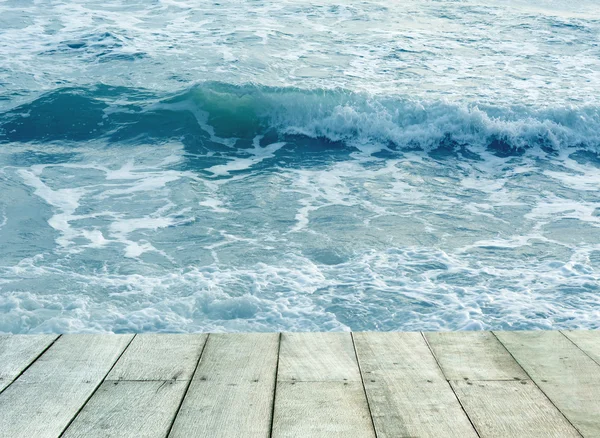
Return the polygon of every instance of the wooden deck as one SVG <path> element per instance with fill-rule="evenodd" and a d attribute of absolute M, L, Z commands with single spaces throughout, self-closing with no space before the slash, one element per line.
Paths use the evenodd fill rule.
<path fill-rule="evenodd" d="M 329 437 L 600 437 L 600 331 L 532 332 L 211 334 L 183 335 L 0 335 L 0 437 L 62 437 Z"/>

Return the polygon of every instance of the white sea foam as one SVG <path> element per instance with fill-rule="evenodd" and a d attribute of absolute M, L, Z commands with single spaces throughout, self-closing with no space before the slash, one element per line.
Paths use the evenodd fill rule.
<path fill-rule="evenodd" d="M 0 62 L 5 68 L 0 75 L 9 92 L 25 89 L 40 91 L 53 88 L 58 82 L 87 85 L 101 83 L 175 91 L 184 82 L 207 80 L 311 88 L 345 88 L 385 95 L 400 94 L 431 98 L 465 99 L 508 104 L 527 102 L 547 105 L 599 103 L 596 91 L 600 75 L 598 52 L 595 42 L 598 26 L 597 4 L 592 0 L 581 1 L 567 6 L 553 1 L 517 2 L 468 0 L 459 4 L 437 3 L 427 4 L 414 0 L 391 4 L 381 1 L 365 2 L 353 1 L 333 6 L 322 2 L 306 5 L 291 1 L 244 4 L 229 0 L 199 12 L 190 1 L 160 2 L 140 7 L 127 2 L 116 2 L 109 8 L 97 3 L 71 0 L 52 4 L 32 3 L 16 9 L 9 3 L 0 4 L 3 31 L 0 37 Z M 100 61 L 104 68 L 95 68 Z"/>
<path fill-rule="evenodd" d="M 22 169 L 18 170 L 20 175 L 26 184 L 35 189 L 35 194 L 55 208 L 57 212 L 48 220 L 48 224 L 53 228 L 61 233 L 61 236 L 57 238 L 57 242 L 61 247 L 69 246 L 73 240 L 79 233 L 71 227 L 70 223 L 75 217 L 75 212 L 79 206 L 79 201 L 85 195 L 85 190 L 81 188 L 70 188 L 53 190 L 44 183 L 39 176 L 43 169 L 43 167 L 36 166 L 29 171 Z"/>
<path fill-rule="evenodd" d="M 208 198 L 203 201 L 199 202 L 199 205 L 207 207 L 218 213 L 228 213 L 232 211 L 228 209 L 223 207 L 223 203 L 221 200 L 213 198 Z"/>
<path fill-rule="evenodd" d="M 595 327 L 600 261 L 600 248 L 593 230 L 598 228 L 597 197 L 587 184 L 568 184 L 573 173 L 594 175 L 595 165 L 564 157 L 545 157 L 534 151 L 519 157 L 440 161 L 423 152 L 406 152 L 395 158 L 379 158 L 358 154 L 344 160 L 306 168 L 281 168 L 272 173 L 249 165 L 240 176 L 202 176 L 175 168 L 183 163 L 173 148 L 161 152 L 147 162 L 137 158 L 124 163 L 116 156 L 106 160 L 24 167 L 16 170 L 21 182 L 32 190 L 31 205 L 41 202 L 51 207 L 47 225 L 58 233 L 56 250 L 13 264 L 1 263 L 0 331 L 20 332 L 254 330 L 302 330 L 393 329 L 412 330 L 577 327 Z M 249 156 L 275 158 L 284 145 L 272 144 L 263 152 L 257 138 Z M 82 270 L 79 263 L 100 257 L 101 263 Z M 573 221 L 566 233 L 560 231 L 564 220 Z M 256 189 L 250 193 L 242 189 L 251 181 Z M 142 157 L 146 154 L 132 149 L 132 156 Z"/>
<path fill-rule="evenodd" d="M 600 328 L 600 211 L 599 202 L 600 88 L 599 17 L 596 1 L 559 4 L 553 1 L 382 2 L 306 3 L 292 1 L 243 3 L 227 0 L 200 10 L 188 0 L 165 0 L 144 5 L 128 2 L 101 3 L 72 0 L 64 2 L 0 3 L 0 262 L 0 332 L 139 332 L 349 330 L 407 330 Z"/>
<path fill-rule="evenodd" d="M 263 136 L 256 136 L 253 141 L 253 149 L 244 150 L 244 152 L 251 156 L 248 158 L 234 158 L 227 164 L 212 166 L 206 170 L 217 176 L 226 176 L 230 174 L 230 172 L 245 170 L 250 168 L 266 159 L 274 157 L 275 152 L 285 146 L 286 142 L 279 142 L 270 144 L 263 147 L 260 146 L 260 141 Z"/>
<path fill-rule="evenodd" d="M 54 279 L 60 274 L 70 276 L 75 284 L 85 284 L 88 294 L 80 295 L 64 290 L 49 290 L 44 294 L 21 292 L 3 293 L 0 302 L 3 313 L 0 319 L 0 331 L 43 332 L 114 331 L 279 330 L 345 330 L 358 324 L 369 329 L 394 328 L 408 330 L 420 329 L 439 330 L 449 326 L 465 329 L 484 329 L 492 327 L 528 327 L 549 328 L 556 324 L 568 327 L 593 326 L 599 315 L 597 296 L 584 288 L 596 279 L 570 263 L 561 268 L 553 263 L 542 262 L 531 269 L 515 269 L 511 263 L 502 269 L 476 266 L 439 251 L 425 251 L 419 247 L 366 253 L 344 264 L 330 267 L 317 266 L 302 258 L 295 258 L 278 265 L 255 264 L 251 269 L 233 271 L 216 269 L 166 272 L 161 276 L 117 275 L 84 276 L 71 272 L 45 271 Z M 572 305 L 567 308 L 557 305 L 558 291 L 563 283 L 582 290 L 566 299 Z M 477 278 L 483 275 L 493 284 L 501 279 L 506 286 L 496 292 L 478 287 Z M 449 284 L 442 279 L 459 275 L 474 283 Z M 426 318 L 414 319 L 415 303 L 420 303 Z M 102 290 L 123 290 L 111 294 L 108 302 Z M 234 293 L 236 285 L 252 292 Z M 18 275 L 22 278 L 32 273 L 21 270 Z"/>
<path fill-rule="evenodd" d="M 7 223 L 8 222 L 8 218 L 4 210 L 2 210 L 2 212 L 0 214 L 2 219 L 0 221 L 0 229 L 4 227 Z"/>

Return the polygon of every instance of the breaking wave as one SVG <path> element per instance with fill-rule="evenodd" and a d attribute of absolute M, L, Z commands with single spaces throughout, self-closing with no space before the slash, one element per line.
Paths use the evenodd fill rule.
<path fill-rule="evenodd" d="M 115 143 L 153 143 L 178 138 L 191 145 L 207 147 L 217 146 L 240 147 L 258 135 L 283 138 L 296 136 L 339 142 L 348 147 L 371 150 L 394 149 L 422 149 L 428 151 L 441 147 L 476 149 L 485 148 L 501 155 L 518 154 L 531 147 L 540 147 L 548 152 L 568 148 L 584 149 L 597 152 L 600 144 L 600 113 L 598 107 L 496 107 L 488 105 L 460 104 L 447 101 L 418 101 L 409 97 L 368 95 L 337 89 L 304 90 L 298 88 L 204 82 L 176 94 L 162 95 L 146 90 L 99 85 L 91 89 L 65 88 L 50 92 L 0 114 L 0 143 L 63 141 L 78 142 L 100 138 Z"/>

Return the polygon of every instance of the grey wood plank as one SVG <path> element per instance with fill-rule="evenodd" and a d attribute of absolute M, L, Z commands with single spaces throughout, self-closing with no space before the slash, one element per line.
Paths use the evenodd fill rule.
<path fill-rule="evenodd" d="M 171 431 L 170 437 L 212 437 L 269 437 L 270 430 L 279 343 L 279 334 L 269 333 L 267 334 L 213 334 L 209 335 L 201 360 Z"/>
<path fill-rule="evenodd" d="M 163 438 L 167 435 L 188 384 L 184 381 L 105 381 L 96 392 L 66 431 L 63 437 L 68 438 Z"/>
<path fill-rule="evenodd" d="M 500 340 L 534 381 L 575 427 L 585 436 L 600 436 L 600 366 L 596 363 L 563 335 L 559 332 L 538 331 L 536 332 L 494 332 Z"/>
<path fill-rule="evenodd" d="M 432 437 L 473 437 L 477 436 L 448 382 L 443 375 L 425 340 L 420 333 L 354 333 L 354 339 L 369 404 L 378 438 L 415 436 Z"/>
<path fill-rule="evenodd" d="M 451 380 L 515 380 L 528 379 L 527 375 L 503 346 L 491 332 L 440 332 L 436 333 L 424 333 L 441 367 L 446 379 Z"/>
<path fill-rule="evenodd" d="M 55 341 L 58 335 L 0 335 L 0 393 L 13 382 L 13 380 L 37 358 L 51 343 Z"/>
<path fill-rule="evenodd" d="M 371 437 L 375 436 L 367 402 L 350 333 L 311 333 L 293 334 L 283 333 L 281 340 L 277 388 L 273 422 L 273 437 Z"/>
<path fill-rule="evenodd" d="M 194 372 L 207 337 L 207 334 L 142 334 L 137 335 L 108 376 L 106 380 L 189 380 Z"/>
<path fill-rule="evenodd" d="M 16 438 L 20 437 L 31 438 L 57 437 L 61 433 L 98 386 L 132 339 L 132 335 L 63 335 L 12 384 L 0 396 L 0 431 L 7 437 Z"/>
<path fill-rule="evenodd" d="M 279 381 L 277 385 L 276 404 L 274 413 L 273 438 L 312 437 L 337 437 L 341 438 L 352 437 L 360 438 L 365 437 L 375 437 L 371 419 L 362 383 L 358 382 L 328 381 L 302 382 Z"/>
<path fill-rule="evenodd" d="M 561 331 L 566 336 L 595 361 L 600 364 L 600 330 L 578 330 L 574 331 Z"/>
<path fill-rule="evenodd" d="M 279 361 L 278 381 L 353 381 L 360 382 L 361 380 L 353 344 L 350 333 L 282 333 Z"/>
<path fill-rule="evenodd" d="M 482 438 L 526 437 L 530 438 L 571 437 L 581 436 L 531 380 L 511 381 L 467 381 L 461 380 L 451 382 L 453 387 L 465 410 Z"/>

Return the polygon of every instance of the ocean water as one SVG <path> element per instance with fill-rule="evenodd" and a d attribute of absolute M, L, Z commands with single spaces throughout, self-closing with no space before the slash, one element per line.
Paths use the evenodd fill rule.
<path fill-rule="evenodd" d="M 196 2 L 189 0 L 0 0 L 0 332 L 121 332 L 541 329 L 545 328 L 600 328 L 600 9 L 597 2 L 478 0 L 432 1 L 240 1 Z"/>

